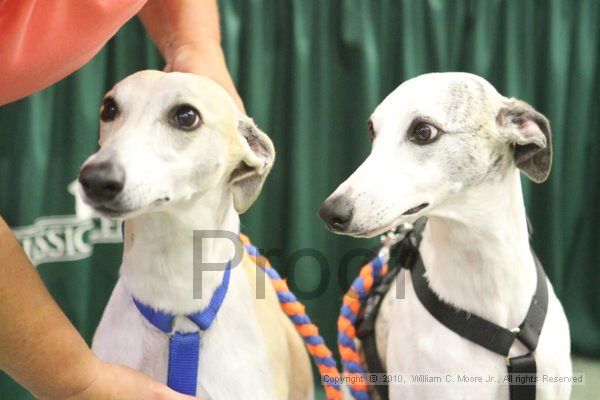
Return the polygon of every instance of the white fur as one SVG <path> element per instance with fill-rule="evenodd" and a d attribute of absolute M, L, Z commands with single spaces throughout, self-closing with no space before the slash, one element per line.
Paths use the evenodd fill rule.
<path fill-rule="evenodd" d="M 517 140 L 497 126 L 496 115 L 510 101 L 502 96 L 486 81 L 470 74 L 445 73 L 424 75 L 406 82 L 389 95 L 377 108 L 371 118 L 376 134 L 371 154 L 352 176 L 341 185 L 330 198 L 342 196 L 354 207 L 354 213 L 350 225 L 344 233 L 370 237 L 422 216 L 429 218 L 420 248 L 430 286 L 443 300 L 507 328 L 517 327 L 524 319 L 536 286 L 535 264 L 530 249 L 519 171 L 512 161 L 512 147 Z M 395 286 L 387 294 L 377 320 L 376 331 L 379 352 L 389 373 L 470 375 L 474 376 L 501 375 L 507 372 L 504 358 L 457 335 L 436 321 L 416 298 L 409 275 L 402 274 L 396 284 L 405 285 L 406 299 L 397 299 Z M 549 303 L 547 316 L 535 355 L 539 375 L 571 376 L 569 327 L 562 307 L 548 281 Z M 390 385 L 390 399 L 508 399 L 508 386 L 492 384 L 478 385 Z M 406 139 L 408 125 L 417 116 L 427 117 L 446 132 L 434 144 L 418 145 Z M 545 384 L 537 384 L 537 399 L 569 399 L 570 384 Z M 547 143 L 538 137 L 541 132 L 528 124 L 520 124 L 532 141 L 541 146 Z M 499 154 L 509 160 L 503 168 L 496 170 L 492 158 Z M 424 203 L 430 205 L 414 215 L 402 215 L 407 210 Z M 524 346 L 517 342 L 511 350 L 511 356 L 526 353 Z"/>
<path fill-rule="evenodd" d="M 86 202 L 110 216 L 126 218 L 124 253 L 118 281 L 94 338 L 93 349 L 102 359 L 126 365 L 139 370 L 162 382 L 166 382 L 168 359 L 168 337 L 145 320 L 133 303 L 132 296 L 147 305 L 176 315 L 174 330 L 183 332 L 197 330 L 195 325 L 181 316 L 204 309 L 223 278 L 223 271 L 202 271 L 202 299 L 193 299 L 193 230 L 222 230 L 237 233 L 241 227 L 234 203 L 232 172 L 243 162 L 261 164 L 260 174 L 267 174 L 273 160 L 259 160 L 238 130 L 238 119 L 252 123 L 239 114 L 233 102 L 222 88 L 210 80 L 187 74 L 144 71 L 127 78 L 108 93 L 119 105 L 119 115 L 115 120 L 101 124 L 101 150 L 88 159 L 84 166 L 100 161 L 117 163 L 123 167 L 126 177 L 124 189 L 116 199 L 105 204 L 98 204 L 86 197 L 80 186 L 80 192 Z M 256 296 L 243 269 L 234 264 L 226 297 L 214 322 L 201 336 L 197 395 L 203 399 L 233 400 L 276 399 L 273 375 L 268 363 L 267 346 L 253 306 Z M 202 115 L 203 125 L 192 132 L 175 129 L 168 121 L 170 109 L 182 103 L 192 104 Z M 224 263 L 233 258 L 234 249 L 230 240 L 203 238 L 203 262 Z M 264 145 L 272 152 L 272 145 L 266 137 Z"/>

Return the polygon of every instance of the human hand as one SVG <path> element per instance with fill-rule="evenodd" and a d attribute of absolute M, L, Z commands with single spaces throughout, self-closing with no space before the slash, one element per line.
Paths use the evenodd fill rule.
<path fill-rule="evenodd" d="M 237 91 L 227 68 L 223 51 L 221 45 L 217 42 L 211 39 L 205 38 L 192 43 L 188 43 L 180 45 L 169 52 L 167 56 L 167 64 L 165 68 L 166 73 L 175 71 L 193 73 L 207 77 L 213 80 L 222 86 L 229 93 L 240 110 L 245 113 L 244 105 Z"/>
<path fill-rule="evenodd" d="M 141 19 L 166 61 L 165 72 L 171 72 L 175 71 L 192 73 L 208 77 L 222 86 L 230 95 L 240 110 L 245 112 L 243 103 L 237 91 L 227 68 L 223 51 L 221 45 L 221 38 L 217 0 L 149 0 L 139 14 Z"/>
<path fill-rule="evenodd" d="M 99 361 L 96 371 L 96 375 L 89 385 L 82 390 L 65 398 L 65 400 L 110 400 L 114 399 L 123 400 L 190 400 L 197 398 L 180 394 L 170 389 L 166 386 L 156 381 L 137 371 L 120 365 L 107 363 Z"/>

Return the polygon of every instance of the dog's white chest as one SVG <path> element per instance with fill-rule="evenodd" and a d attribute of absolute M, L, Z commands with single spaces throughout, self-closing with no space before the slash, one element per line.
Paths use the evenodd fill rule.
<path fill-rule="evenodd" d="M 210 328 L 200 334 L 200 351 L 198 369 L 198 385 L 197 394 L 200 398 L 224 400 L 231 399 L 273 399 L 271 376 L 268 369 L 265 346 L 252 307 L 250 290 L 243 275 L 243 270 L 232 270 L 230 287 L 219 313 Z M 168 370 L 169 346 L 168 336 L 157 329 L 144 319 L 135 306 L 123 282 L 119 279 L 95 335 L 92 347 L 93 351 L 103 360 L 125 365 L 138 370 L 166 384 Z"/>
<path fill-rule="evenodd" d="M 390 399 L 480 399 L 509 400 L 508 386 L 496 380 L 506 374 L 507 368 L 501 357 L 458 335 L 439 323 L 424 307 L 416 296 L 409 277 L 404 274 L 395 282 L 405 288 L 396 292 L 396 284 L 392 285 L 383 303 L 376 323 L 377 347 L 385 362 L 388 374 L 402 374 L 406 384 L 390 386 Z M 568 376 L 572 373 L 569 355 L 569 339 L 567 323 L 561 306 L 549 284 L 549 302 L 548 313 L 536 353 L 538 376 Z M 570 385 L 558 385 L 545 384 L 537 386 L 538 399 L 569 399 Z M 511 350 L 511 356 L 526 353 L 523 346 L 515 344 Z M 441 382 L 426 380 L 439 376 Z M 484 382 L 476 382 L 480 378 Z"/>

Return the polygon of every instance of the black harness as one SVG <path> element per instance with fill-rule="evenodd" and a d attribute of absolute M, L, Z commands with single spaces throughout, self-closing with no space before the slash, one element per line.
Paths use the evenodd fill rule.
<path fill-rule="evenodd" d="M 427 220 L 423 218 L 414 223 L 414 229 L 401 241 L 396 246 L 398 261 L 395 268 L 376 286 L 366 302 L 364 316 L 357 323 L 357 337 L 361 340 L 369 373 L 386 373 L 377 350 L 375 331 L 375 321 L 383 299 L 401 268 L 406 268 L 410 273 L 415 293 L 420 302 L 435 319 L 449 329 L 461 336 L 505 358 L 508 372 L 510 400 L 535 400 L 536 384 L 536 363 L 534 355 L 546 316 L 548 304 L 548 292 L 545 273 L 537 257 L 533 252 L 537 273 L 537 287 L 524 320 L 518 328 L 507 329 L 485 319 L 444 302 L 429 286 L 425 277 L 425 268 L 418 250 L 422 233 Z M 516 338 L 530 351 L 526 354 L 509 358 L 509 351 Z M 389 399 L 388 385 L 375 385 L 376 390 L 383 400 Z M 517 381 L 518 376 L 523 377 Z"/>

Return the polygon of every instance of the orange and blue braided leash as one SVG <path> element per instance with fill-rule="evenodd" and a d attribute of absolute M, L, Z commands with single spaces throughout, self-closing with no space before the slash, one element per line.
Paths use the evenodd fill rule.
<path fill-rule="evenodd" d="M 309 352 L 317 366 L 320 373 L 323 378 L 323 385 L 326 395 L 329 400 L 342 400 L 343 396 L 339 384 L 340 375 L 331 352 L 326 345 L 322 337 L 319 335 L 318 328 L 314 325 L 306 314 L 304 306 L 299 302 L 295 296 L 289 289 L 286 282 L 279 275 L 266 258 L 261 256 L 257 248 L 253 246 L 247 236 L 240 234 L 240 238 L 249 256 L 257 266 L 263 269 L 271 281 L 276 292 L 282 309 L 292 321 L 297 331 L 303 339 Z"/>
<path fill-rule="evenodd" d="M 361 364 L 361 360 L 356 347 L 356 322 L 361 311 L 373 289 L 388 273 L 388 262 L 391 247 L 403 239 L 408 232 L 412 229 L 412 225 L 404 225 L 399 228 L 399 233 L 390 232 L 381 237 L 382 246 L 377 256 L 361 268 L 358 276 L 354 281 L 344 296 L 338 319 L 338 348 L 342 361 L 346 382 L 348 382 L 351 394 L 357 400 L 370 400 L 370 395 L 367 389 L 366 371 Z"/>
<path fill-rule="evenodd" d="M 357 278 L 356 278 L 343 298 L 343 302 L 338 320 L 338 347 L 344 369 L 344 372 L 350 387 L 350 391 L 353 397 L 358 400 L 369 400 L 370 396 L 367 388 L 365 374 L 368 372 L 362 367 L 360 358 L 355 344 L 356 334 L 355 326 L 359 312 L 367 299 L 372 290 L 374 284 L 378 283 L 387 273 L 388 269 L 388 265 L 383 256 L 379 255 L 362 267 Z"/>

